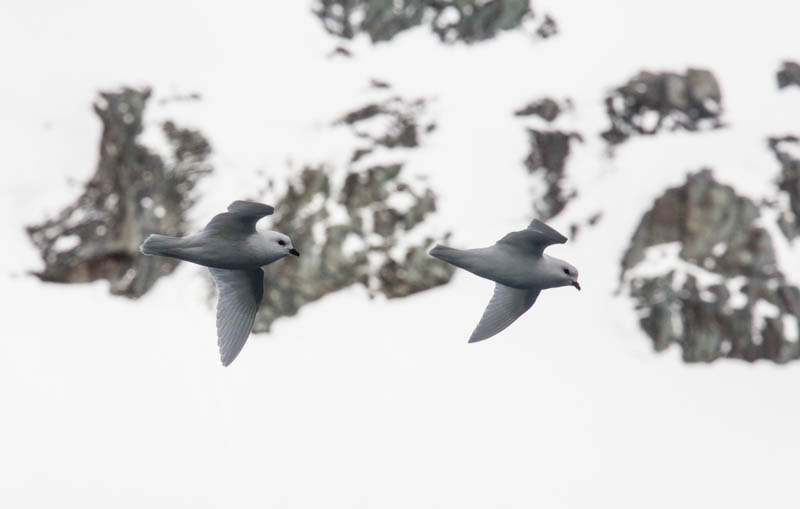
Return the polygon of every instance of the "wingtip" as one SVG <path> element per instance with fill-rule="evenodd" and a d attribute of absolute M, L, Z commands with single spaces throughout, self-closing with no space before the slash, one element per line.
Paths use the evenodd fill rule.
<path fill-rule="evenodd" d="M 220 360 L 223 367 L 227 367 L 233 363 L 233 362 L 238 356 L 240 352 L 233 354 L 227 350 L 223 352 L 221 348 L 220 355 Z"/>
<path fill-rule="evenodd" d="M 220 361 L 223 367 L 227 367 L 235 360 L 236 356 L 231 357 L 226 354 L 221 352 L 220 355 Z"/>
<path fill-rule="evenodd" d="M 236 212 L 245 210 L 248 211 L 256 211 L 264 215 L 270 215 L 274 213 L 274 207 L 263 203 L 245 200 L 236 200 L 229 205 L 227 209 L 230 212 Z"/>
<path fill-rule="evenodd" d="M 545 223 L 538 219 L 533 219 L 529 225 L 528 224 L 528 229 L 532 229 L 540 231 L 542 233 L 548 233 L 560 239 L 555 243 L 565 244 L 568 240 L 568 238 L 556 230 Z"/>

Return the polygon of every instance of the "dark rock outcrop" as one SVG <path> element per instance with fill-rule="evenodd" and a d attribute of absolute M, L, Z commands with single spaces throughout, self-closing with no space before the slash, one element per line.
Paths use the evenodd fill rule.
<path fill-rule="evenodd" d="M 345 114 L 336 124 L 347 124 L 356 137 L 366 140 L 365 144 L 354 151 L 351 161 L 355 162 L 380 147 L 391 149 L 399 147 L 412 148 L 419 146 L 420 134 L 432 132 L 436 127 L 435 122 L 428 122 L 421 126 L 419 118 L 421 113 L 426 107 L 426 101 L 422 99 L 407 101 L 395 96 L 383 101 L 371 103 Z M 387 127 L 376 132 L 372 132 L 363 126 L 367 120 L 381 119 Z M 386 86 L 377 88 L 389 88 L 388 84 Z"/>
<path fill-rule="evenodd" d="M 370 295 L 382 295 L 388 298 L 403 297 L 447 283 L 455 269 L 428 256 L 426 252 L 435 239 L 433 232 L 426 232 L 424 223 L 436 208 L 436 195 L 423 180 L 404 178 L 404 164 L 398 155 L 395 163 L 369 163 L 369 156 L 380 151 L 382 159 L 392 159 L 393 150 L 399 148 L 416 148 L 436 124 L 422 119 L 427 101 L 392 98 L 373 102 L 344 114 L 334 125 L 351 131 L 355 140 L 348 168 L 341 169 L 325 166 L 305 167 L 289 183 L 287 193 L 276 202 L 272 228 L 291 233 L 293 244 L 303 254 L 300 258 L 265 270 L 265 295 L 254 326 L 256 332 L 269 331 L 274 321 L 280 317 L 295 315 L 303 305 L 355 284 L 363 285 Z"/>
<path fill-rule="evenodd" d="M 800 138 L 790 135 L 781 137 L 773 137 L 768 140 L 770 148 L 773 152 L 781 165 L 781 171 L 778 181 L 778 188 L 787 195 L 788 207 L 781 211 L 778 222 L 782 231 L 791 241 L 800 235 L 800 159 L 794 156 L 789 149 L 790 146 L 795 148 L 794 154 L 800 153 Z"/>
<path fill-rule="evenodd" d="M 780 90 L 788 86 L 793 85 L 800 87 L 800 64 L 790 61 L 784 61 L 781 69 L 776 73 L 777 83 Z"/>
<path fill-rule="evenodd" d="M 576 196 L 576 191 L 567 188 L 565 176 L 566 162 L 570 152 L 570 146 L 573 140 L 584 141 L 579 133 L 556 130 L 528 129 L 529 139 L 531 150 L 524 163 L 529 173 L 541 177 L 543 184 L 543 190 L 536 193 L 534 200 L 534 210 L 541 219 L 545 220 L 553 217 L 562 211 L 569 200 Z"/>
<path fill-rule="evenodd" d="M 142 118 L 151 91 L 125 88 L 119 91 L 101 93 L 93 108 L 104 124 L 97 169 L 78 198 L 55 217 L 39 225 L 29 226 L 27 232 L 41 254 L 45 267 L 37 276 L 45 281 L 69 283 L 108 279 L 112 293 L 132 297 L 141 296 L 153 285 L 157 278 L 172 271 L 177 262 L 167 258 L 138 256 L 138 246 L 147 234 L 156 231 L 170 235 L 184 235 L 186 211 L 194 204 L 193 189 L 198 180 L 212 169 L 206 161 L 212 149 L 203 134 L 194 130 L 181 128 L 168 121 L 161 126 L 173 153 L 166 160 L 138 142 L 137 138 L 143 131 Z"/>
<path fill-rule="evenodd" d="M 328 32 L 341 38 L 350 39 L 361 33 L 367 33 L 372 42 L 389 41 L 400 32 L 422 24 L 429 24 L 430 29 L 437 34 L 442 42 L 451 43 L 457 41 L 472 43 L 492 38 L 500 31 L 522 28 L 524 22 L 534 19 L 528 0 L 461 0 L 456 2 L 439 0 L 317 0 L 312 9 Z M 545 15 L 539 23 L 525 23 L 525 25 L 537 25 L 530 34 L 539 38 L 547 38 L 557 33 L 557 24 L 551 16 Z"/>
<path fill-rule="evenodd" d="M 681 346 L 684 360 L 688 362 L 709 362 L 722 357 L 736 358 L 751 361 L 766 359 L 781 363 L 800 357 L 800 290 L 788 282 L 777 266 L 771 236 L 755 222 L 760 213 L 753 201 L 739 195 L 730 187 L 717 182 L 708 169 L 689 176 L 685 185 L 667 190 L 642 218 L 622 262 L 622 279 L 641 313 L 640 324 L 652 339 L 657 350 L 663 350 L 673 343 Z M 661 250 L 662 260 L 657 259 Z"/>
<path fill-rule="evenodd" d="M 536 30 L 536 35 L 543 39 L 546 39 L 558 33 L 558 26 L 555 19 L 551 15 L 546 14 Z"/>
<path fill-rule="evenodd" d="M 269 200 L 276 208 L 271 228 L 290 233 L 294 244 L 303 254 L 298 260 L 267 268 L 264 300 L 253 330 L 266 332 L 277 317 L 294 315 L 305 304 L 353 284 L 363 284 L 370 294 L 394 298 L 402 297 L 449 282 L 454 268 L 429 257 L 426 252 L 435 237 L 421 226 L 436 207 L 436 194 L 421 179 L 403 178 L 403 160 L 383 164 L 365 162 L 370 154 L 417 147 L 436 124 L 422 119 L 426 101 L 392 97 L 349 112 L 335 124 L 351 131 L 355 142 L 350 163 L 342 170 L 321 165 L 304 167 L 295 178 L 289 180 L 286 193 L 277 201 Z M 212 149 L 202 134 L 167 121 L 160 127 L 173 152 L 167 158 L 160 157 L 136 140 L 143 130 L 142 117 L 151 91 L 128 89 L 102 94 L 94 108 L 104 123 L 98 169 L 79 198 L 54 219 L 28 229 L 29 236 L 42 253 L 46 268 L 37 275 L 43 280 L 69 283 L 109 279 L 112 293 L 136 298 L 150 289 L 156 280 L 172 271 L 178 262 L 169 258 L 140 256 L 138 247 L 146 235 L 153 232 L 176 236 L 186 235 L 185 213 L 194 203 L 193 189 L 199 178 L 212 170 L 206 161 Z M 382 121 L 369 127 L 361 124 L 378 118 Z"/>
<path fill-rule="evenodd" d="M 514 112 L 515 117 L 526 117 L 526 120 L 530 151 L 524 162 L 529 174 L 536 178 L 533 201 L 534 213 L 543 220 L 552 218 L 564 209 L 568 201 L 577 195 L 576 191 L 568 186 L 566 176 L 566 163 L 570 153 L 572 143 L 576 141 L 583 142 L 582 136 L 578 132 L 561 130 L 553 127 L 560 115 L 565 111 L 573 109 L 571 99 L 560 101 L 548 97 L 544 97 L 532 101 Z"/>
<path fill-rule="evenodd" d="M 537 116 L 548 122 L 552 122 L 565 110 L 571 108 L 571 101 L 567 100 L 562 104 L 552 98 L 544 97 L 544 98 L 532 101 L 522 108 L 514 112 L 514 116 Z"/>
<path fill-rule="evenodd" d="M 337 179 L 324 167 L 304 168 L 298 177 L 290 183 L 287 194 L 277 202 L 272 228 L 291 233 L 293 243 L 303 256 L 279 267 L 270 266 L 265 269 L 265 296 L 254 326 L 254 331 L 269 331 L 272 324 L 278 317 L 295 315 L 302 306 L 354 284 L 362 284 L 372 295 L 381 294 L 389 298 L 402 297 L 447 283 L 452 276 L 453 270 L 445 264 L 436 263 L 426 253 L 434 238 L 426 235 L 418 243 L 407 245 L 401 240 L 424 221 L 427 215 L 435 210 L 435 196 L 430 189 L 416 191 L 400 178 L 402 164 L 388 166 L 376 166 L 363 171 L 348 172 L 343 180 Z M 392 207 L 387 201 L 390 195 L 408 202 L 405 208 Z M 335 220 L 331 213 L 333 209 L 344 215 Z"/>
<path fill-rule="evenodd" d="M 721 119 L 722 109 L 722 96 L 720 87 L 714 75 L 709 70 L 690 69 L 683 75 L 670 72 L 655 73 L 643 71 L 623 85 L 613 90 L 605 99 L 606 109 L 611 125 L 609 129 L 602 133 L 602 137 L 611 145 L 620 144 L 633 135 L 652 135 L 664 129 L 693 131 L 723 127 Z"/>

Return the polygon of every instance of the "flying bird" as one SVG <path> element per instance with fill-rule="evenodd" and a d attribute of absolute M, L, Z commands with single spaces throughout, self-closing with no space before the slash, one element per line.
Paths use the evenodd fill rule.
<path fill-rule="evenodd" d="M 273 214 L 273 206 L 247 201 L 235 201 L 228 206 L 227 211 L 215 216 L 200 233 L 180 238 L 154 234 L 149 235 L 138 249 L 142 254 L 171 257 L 208 267 L 219 291 L 216 320 L 218 343 L 222 365 L 227 366 L 237 357 L 248 338 L 264 292 L 264 273 L 261 267 L 279 260 L 288 255 L 299 256 L 299 252 L 293 247 L 291 239 L 285 234 L 274 231 L 257 232 L 255 226 L 261 218 Z"/>
<path fill-rule="evenodd" d="M 533 220 L 525 230 L 509 233 L 492 246 L 483 248 L 460 250 L 438 244 L 430 251 L 430 255 L 496 283 L 494 293 L 480 321 L 469 339 L 470 343 L 488 339 L 505 329 L 532 306 L 543 289 L 572 285 L 580 291 L 577 269 L 565 261 L 543 254 L 544 249 L 549 245 L 566 243 L 567 238 L 539 220 Z"/>

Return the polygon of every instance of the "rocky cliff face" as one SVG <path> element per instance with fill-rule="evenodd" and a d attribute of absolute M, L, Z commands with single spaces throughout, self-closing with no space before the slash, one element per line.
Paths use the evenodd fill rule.
<path fill-rule="evenodd" d="M 108 279 L 112 293 L 132 297 L 140 296 L 150 289 L 156 280 L 174 269 L 176 262 L 165 258 L 138 256 L 138 246 L 146 234 L 156 232 L 172 235 L 183 235 L 186 231 L 185 214 L 195 200 L 193 189 L 198 180 L 213 169 L 206 160 L 212 150 L 208 141 L 200 132 L 180 127 L 169 121 L 162 125 L 163 134 L 172 150 L 170 157 L 164 159 L 137 140 L 143 129 L 143 116 L 151 90 L 125 88 L 121 90 L 101 93 L 93 108 L 103 123 L 103 132 L 99 147 L 99 161 L 96 172 L 86 185 L 81 195 L 53 219 L 27 228 L 29 236 L 40 252 L 45 265 L 36 275 L 45 281 L 69 283 Z"/>
<path fill-rule="evenodd" d="M 620 144 L 633 135 L 652 135 L 664 129 L 672 130 L 681 129 L 692 131 L 718 128 L 722 126 L 722 93 L 718 82 L 711 71 L 699 69 L 688 69 L 685 74 L 670 72 L 655 73 L 643 71 L 631 79 L 625 84 L 614 89 L 605 99 L 606 109 L 611 125 L 601 136 L 611 145 Z"/>
<path fill-rule="evenodd" d="M 338 178 L 325 168 L 304 168 L 298 177 L 291 182 L 287 194 L 277 202 L 273 225 L 276 230 L 292 232 L 293 245 L 302 253 L 300 258 L 279 267 L 270 266 L 265 269 L 265 296 L 254 326 L 255 331 L 268 331 L 278 317 L 295 315 L 303 305 L 355 284 L 363 285 L 371 295 L 381 294 L 388 298 L 404 297 L 448 282 L 454 273 L 451 267 L 432 261 L 426 253 L 434 238 L 425 234 L 416 242 L 403 242 L 403 237 L 411 235 L 435 208 L 435 194 L 419 182 L 413 183 L 401 178 L 402 164 L 386 166 L 373 166 L 362 172 L 349 172 L 342 178 Z M 394 206 L 389 203 L 403 202 L 404 206 Z"/>
<path fill-rule="evenodd" d="M 356 283 L 364 286 L 370 295 L 382 295 L 388 298 L 403 297 L 450 282 L 454 269 L 429 257 L 427 251 L 436 236 L 424 223 L 436 208 L 436 195 L 423 180 L 403 176 L 404 164 L 402 156 L 394 155 L 395 149 L 415 149 L 435 127 L 435 122 L 426 119 L 426 101 L 420 98 L 408 100 L 394 95 L 346 112 L 334 125 L 352 132 L 354 142 L 346 169 L 323 165 L 303 168 L 289 184 L 286 194 L 275 203 L 274 229 L 291 233 L 293 243 L 303 255 L 297 260 L 266 269 L 264 300 L 254 326 L 254 331 L 268 331 L 278 317 L 295 315 L 303 305 Z M 389 163 L 374 163 L 369 157 L 377 153 Z"/>
<path fill-rule="evenodd" d="M 415 149 L 436 124 L 426 116 L 426 100 L 391 96 L 345 113 L 333 126 L 351 131 L 353 142 L 349 163 L 343 169 L 324 164 L 303 167 L 288 183 L 286 192 L 271 204 L 276 207 L 272 228 L 291 233 L 294 244 L 304 256 L 266 272 L 265 296 L 253 330 L 268 331 L 276 318 L 294 315 L 305 304 L 356 283 L 365 286 L 370 294 L 396 299 L 449 282 L 454 268 L 426 256 L 436 234 L 423 224 L 436 207 L 436 194 L 421 180 L 403 175 L 403 157 L 391 155 L 395 149 Z M 178 236 L 199 228 L 189 228 L 184 217 L 195 200 L 193 189 L 198 179 L 212 170 L 207 161 L 212 147 L 202 134 L 167 121 L 160 127 L 173 152 L 166 160 L 138 142 L 150 90 L 125 89 L 103 93 L 94 108 L 104 123 L 98 169 L 79 198 L 54 219 L 28 228 L 29 235 L 42 254 L 46 269 L 36 275 L 46 281 L 74 283 L 108 279 L 112 293 L 136 298 L 147 292 L 159 277 L 169 274 L 178 262 L 169 258 L 140 256 L 138 246 L 150 232 Z M 375 152 L 392 163 L 369 162 Z"/>
<path fill-rule="evenodd" d="M 461 0 L 452 2 L 437 0 L 318 0 L 312 9 L 329 33 L 345 39 L 351 39 L 361 33 L 367 33 L 373 43 L 390 40 L 402 31 L 424 24 L 445 43 L 460 41 L 472 43 L 492 38 L 500 31 L 522 29 L 538 38 L 547 38 L 558 32 L 555 20 L 549 15 L 536 17 L 530 8 L 528 0 Z"/>
<path fill-rule="evenodd" d="M 748 360 L 767 359 L 781 363 L 800 357 L 798 338 L 800 334 L 800 290 L 788 281 L 777 264 L 773 240 L 761 225 L 763 209 L 780 208 L 779 226 L 790 239 L 797 235 L 797 162 L 788 146 L 797 142 L 795 137 L 769 139 L 769 146 L 782 166 L 777 185 L 785 194 L 783 201 L 790 205 L 781 208 L 779 203 L 757 204 L 716 180 L 708 169 L 690 175 L 684 185 L 666 190 L 643 216 L 622 261 L 621 284 L 636 303 L 641 327 L 652 339 L 656 350 L 662 350 L 674 343 L 680 346 L 686 362 L 708 362 L 724 357 Z M 710 71 L 690 69 L 684 74 L 642 72 L 606 97 L 606 109 L 612 126 L 601 135 L 612 146 L 636 135 L 653 135 L 665 129 L 696 131 L 723 127 L 721 89 Z M 791 68 L 785 66 L 778 83 L 790 81 Z"/>
<path fill-rule="evenodd" d="M 800 64 L 790 61 L 785 61 L 777 73 L 776 77 L 778 86 L 781 89 L 792 85 L 800 87 Z"/>
<path fill-rule="evenodd" d="M 683 185 L 665 190 L 641 218 L 621 260 L 620 290 L 633 299 L 640 324 L 658 351 L 678 344 L 687 362 L 708 362 L 723 358 L 785 362 L 800 358 L 800 290 L 777 263 L 775 230 L 795 243 L 800 233 L 800 142 L 794 134 L 771 137 L 767 142 L 778 163 L 777 170 L 764 176 L 775 181 L 775 194 L 757 202 L 743 196 L 708 169 L 690 174 Z M 330 120 L 330 129 L 350 134 L 346 161 L 306 161 L 284 182 L 267 188 L 257 197 L 277 207 L 271 227 L 290 233 L 301 258 L 267 268 L 264 301 L 253 330 L 268 332 L 277 318 L 295 315 L 306 304 L 353 285 L 362 285 L 368 295 L 400 298 L 450 282 L 454 268 L 427 257 L 427 247 L 448 235 L 429 226 L 437 205 L 437 192 L 424 180 L 408 172 L 407 151 L 424 149 L 426 137 L 438 127 L 429 116 L 428 99 L 393 96 L 391 84 L 374 79 L 370 87 L 381 96 Z M 46 281 L 79 282 L 108 279 L 113 293 L 137 298 L 176 266 L 175 260 L 138 256 L 137 246 L 149 232 L 182 235 L 201 225 L 186 225 L 186 213 L 195 200 L 194 185 L 212 169 L 208 162 L 210 143 L 201 133 L 166 121 L 160 128 L 172 151 L 164 157 L 138 142 L 150 90 L 125 89 L 102 93 L 94 108 L 104 124 L 98 168 L 79 198 L 52 220 L 27 228 L 31 239 L 40 251 L 46 267 L 36 275 Z M 722 89 L 713 72 L 703 69 L 688 69 L 685 73 L 642 71 L 604 96 L 609 128 L 598 134 L 564 123 L 564 112 L 573 109 L 572 100 L 538 97 L 513 112 L 528 134 L 529 152 L 519 164 L 531 175 L 534 215 L 546 220 L 562 214 L 582 195 L 569 166 L 572 151 L 599 135 L 613 158 L 613 148 L 636 136 L 649 136 L 672 130 L 700 132 L 724 127 Z M 348 40 L 365 33 L 374 43 L 391 40 L 398 34 L 417 25 L 427 27 L 445 43 L 480 43 L 506 30 L 522 30 L 542 39 L 557 32 L 553 18 L 533 14 L 527 0 L 317 0 L 312 11 L 334 38 Z M 786 61 L 776 74 L 779 89 L 800 86 L 798 64 Z M 583 218 L 572 217 L 570 237 L 601 222 L 604 210 L 585 210 Z M 778 229 L 764 223 L 777 217 Z M 347 48 L 337 48 L 336 54 L 349 55 Z M 173 100 L 198 100 L 194 95 Z"/>
<path fill-rule="evenodd" d="M 796 136 L 788 135 L 780 137 L 771 137 L 768 142 L 770 149 L 774 154 L 781 166 L 779 176 L 777 180 L 778 187 L 782 191 L 781 198 L 784 202 L 783 206 L 780 211 L 779 226 L 789 240 L 794 241 L 800 234 L 800 157 L 795 154 L 800 154 L 800 139 Z"/>
<path fill-rule="evenodd" d="M 684 185 L 667 190 L 642 217 L 622 262 L 622 282 L 637 303 L 641 326 L 652 339 L 657 350 L 662 350 L 674 343 L 682 348 L 684 360 L 689 362 L 712 361 L 722 356 L 752 361 L 763 358 L 783 363 L 800 357 L 800 323 L 800 288 L 789 283 L 777 265 L 772 239 L 765 229 L 758 225 L 760 210 L 752 201 L 737 194 L 733 188 L 717 182 L 708 169 L 689 176 Z"/>
<path fill-rule="evenodd" d="M 526 128 L 529 138 L 530 152 L 523 162 L 529 174 L 536 178 L 533 202 L 533 210 L 539 218 L 544 220 L 552 218 L 561 212 L 570 200 L 577 195 L 577 190 L 569 184 L 566 175 L 566 165 L 572 144 L 576 142 L 584 142 L 580 133 L 556 128 L 554 124 L 563 111 L 573 108 L 569 99 L 562 102 L 546 97 L 531 102 L 514 113 L 516 117 L 527 117 L 543 121 L 544 125 Z"/>

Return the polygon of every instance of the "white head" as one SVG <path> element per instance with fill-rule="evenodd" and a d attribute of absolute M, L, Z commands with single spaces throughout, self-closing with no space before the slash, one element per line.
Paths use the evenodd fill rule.
<path fill-rule="evenodd" d="M 300 254 L 293 246 L 291 239 L 286 235 L 282 233 L 274 231 L 262 231 L 260 235 L 267 251 L 271 255 L 273 255 L 275 260 L 282 258 L 288 255 L 300 256 Z"/>
<path fill-rule="evenodd" d="M 550 256 L 544 255 L 547 260 L 547 276 L 549 287 L 573 286 L 581 291 L 581 287 L 578 281 L 578 272 L 576 268 L 570 264 L 562 260 Z"/>

